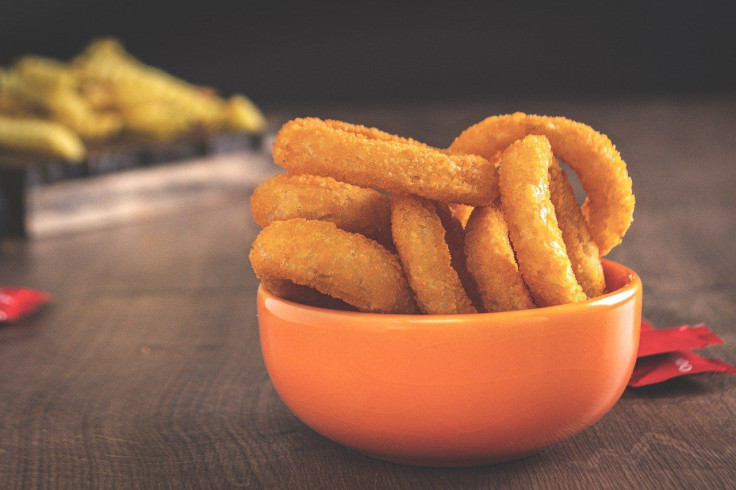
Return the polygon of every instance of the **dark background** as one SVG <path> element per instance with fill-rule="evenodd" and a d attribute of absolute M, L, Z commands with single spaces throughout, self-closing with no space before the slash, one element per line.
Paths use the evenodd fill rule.
<path fill-rule="evenodd" d="M 318 6 L 292 2 L 108 2 L 93 0 L 2 0 L 0 10 L 0 64 L 6 64 L 26 51 L 68 59 L 95 36 L 117 35 L 137 57 L 196 83 L 210 85 L 227 94 L 240 90 L 261 104 L 301 101 L 489 97 L 523 95 L 703 94 L 732 92 L 736 84 L 735 2 L 650 2 L 628 3 L 563 2 L 555 5 L 532 1 L 475 4 L 464 2 L 412 2 L 396 5 L 392 2 L 321 2 Z"/>

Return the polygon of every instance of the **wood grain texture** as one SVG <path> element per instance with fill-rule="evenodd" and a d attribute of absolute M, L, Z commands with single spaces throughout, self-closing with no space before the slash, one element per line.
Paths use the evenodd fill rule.
<path fill-rule="evenodd" d="M 8 247 L 0 257 L 0 284 L 24 285 L 52 292 L 55 304 L 21 324 L 0 327 L 0 488 L 228 488 L 582 488 L 727 488 L 736 482 L 736 376 L 701 375 L 638 390 L 628 390 L 614 409 L 593 427 L 528 459 L 502 465 L 463 469 L 431 469 L 395 465 L 368 459 L 318 436 L 296 419 L 278 398 L 269 380 L 260 355 L 254 297 L 257 283 L 247 260 L 249 245 L 258 231 L 250 216 L 247 191 L 216 203 L 189 207 L 174 215 L 89 232 L 49 237 Z M 460 130 L 488 115 L 519 110 L 565 116 L 585 122 L 610 135 L 629 165 L 638 199 L 634 225 L 611 257 L 638 270 L 644 282 L 644 314 L 658 326 L 705 322 L 724 339 L 726 345 L 710 347 L 703 354 L 736 363 L 736 257 L 731 250 L 736 238 L 736 142 L 731 133 L 736 124 L 736 99 L 540 100 L 288 108 L 271 114 L 276 124 L 298 115 L 315 115 L 363 123 L 439 145 L 447 145 Z"/>

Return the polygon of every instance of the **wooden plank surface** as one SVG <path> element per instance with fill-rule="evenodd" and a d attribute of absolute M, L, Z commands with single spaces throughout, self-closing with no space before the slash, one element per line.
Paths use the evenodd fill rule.
<path fill-rule="evenodd" d="M 65 233 L 5 246 L 0 257 L 0 284 L 35 287 L 53 293 L 55 304 L 21 324 L 0 327 L 0 488 L 170 487 L 175 488 L 502 488 L 506 487 L 593 488 L 651 487 L 728 488 L 736 483 L 736 376 L 702 375 L 625 393 L 614 409 L 593 427 L 528 459 L 502 465 L 463 469 L 431 469 L 395 465 L 368 459 L 318 436 L 296 419 L 279 399 L 269 381 L 260 355 L 254 297 L 257 284 L 247 259 L 249 245 L 258 231 L 249 212 L 247 187 L 214 202 L 190 203 L 173 213 L 80 233 Z M 637 198 L 634 226 L 610 257 L 639 271 L 645 285 L 644 314 L 658 326 L 705 322 L 724 339 L 725 345 L 711 347 L 703 354 L 736 363 L 736 258 L 731 249 L 736 240 L 736 138 L 736 98 L 524 100 L 293 107 L 270 112 L 275 126 L 296 115 L 328 116 L 372 125 L 444 146 L 463 128 L 488 115 L 518 110 L 563 115 L 586 122 L 609 135 L 629 164 Z M 278 170 L 256 157 L 243 157 L 260 177 Z"/>

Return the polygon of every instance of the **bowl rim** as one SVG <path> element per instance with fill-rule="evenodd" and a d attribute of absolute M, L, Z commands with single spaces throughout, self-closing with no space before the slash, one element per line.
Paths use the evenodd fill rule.
<path fill-rule="evenodd" d="M 628 267 L 608 259 L 601 259 L 605 271 L 609 269 L 617 270 L 621 274 L 627 276 L 627 282 L 621 287 L 611 292 L 581 302 L 521 310 L 494 312 L 454 314 L 435 315 L 427 314 L 404 314 L 365 312 L 340 310 L 308 305 L 281 298 L 269 292 L 260 283 L 258 288 L 257 295 L 259 301 L 280 303 L 288 307 L 312 313 L 350 318 L 364 318 L 375 317 L 389 321 L 398 320 L 409 321 L 413 323 L 429 323 L 464 320 L 479 320 L 491 317 L 498 320 L 508 317 L 519 319 L 529 316 L 537 316 L 541 314 L 554 315 L 564 315 L 587 308 L 608 307 L 620 304 L 635 296 L 637 291 L 641 289 L 641 280 L 638 274 Z"/>

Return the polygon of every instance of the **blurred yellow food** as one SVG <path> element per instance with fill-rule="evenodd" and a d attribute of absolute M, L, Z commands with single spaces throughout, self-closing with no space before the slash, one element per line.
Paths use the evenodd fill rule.
<path fill-rule="evenodd" d="M 227 105 L 227 125 L 230 129 L 251 132 L 259 132 L 264 130 L 266 125 L 266 120 L 258 108 L 247 97 L 240 95 L 235 95 L 228 100 Z"/>
<path fill-rule="evenodd" d="M 28 153 L 73 161 L 81 161 L 85 155 L 85 148 L 81 140 L 71 131 L 62 125 L 57 123 L 38 119 L 22 118 L 11 118 L 0 115 L 0 147 L 19 153 Z"/>
<path fill-rule="evenodd" d="M 52 59 L 38 56 L 28 55 L 20 59 L 15 65 L 15 70 L 30 90 L 45 92 L 67 89 L 73 89 L 75 85 L 75 79 L 74 75 L 66 64 Z"/>
<path fill-rule="evenodd" d="M 192 85 L 161 70 L 144 64 L 130 55 L 116 39 L 104 39 L 93 42 L 77 57 L 69 63 L 38 56 L 24 56 L 6 71 L 0 70 L 0 115 L 27 120 L 55 122 L 68 129 L 84 141 L 109 141 L 121 135 L 159 142 L 171 141 L 189 134 L 205 134 L 225 130 L 253 133 L 264 131 L 266 124 L 263 115 L 251 101 L 242 95 L 236 95 L 225 101 L 210 89 Z"/>
<path fill-rule="evenodd" d="M 123 113 L 127 130 L 132 134 L 149 140 L 163 142 L 171 140 L 175 138 L 189 129 L 189 123 L 187 119 L 176 115 L 172 108 L 165 105 L 157 104 L 145 104 L 124 108 Z"/>
<path fill-rule="evenodd" d="M 108 102 L 111 106 L 125 113 L 138 115 L 150 111 L 135 109 L 143 105 L 156 104 L 160 108 L 150 112 L 155 118 L 163 112 L 160 106 L 169 106 L 168 113 L 180 120 L 182 131 L 196 129 L 206 131 L 229 129 L 250 132 L 262 131 L 265 127 L 265 120 L 255 105 L 243 96 L 238 96 L 226 102 L 210 90 L 190 84 L 156 68 L 145 65 L 128 54 L 116 39 L 104 39 L 93 43 L 73 62 L 83 85 L 89 87 L 105 87 L 110 95 Z M 141 133 L 141 119 L 136 117 L 134 132 Z M 151 135 L 156 136 L 160 131 L 152 130 Z"/>
<path fill-rule="evenodd" d="M 8 114 L 37 116 L 53 120 L 63 124 L 85 140 L 100 140 L 114 137 L 121 131 L 123 124 L 121 118 L 114 114 L 98 112 L 88 103 L 77 89 L 77 77 L 66 65 L 51 59 L 34 56 L 28 56 L 19 60 L 12 71 L 4 78 L 3 92 L 8 94 L 12 109 Z"/>

